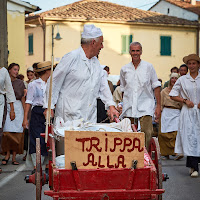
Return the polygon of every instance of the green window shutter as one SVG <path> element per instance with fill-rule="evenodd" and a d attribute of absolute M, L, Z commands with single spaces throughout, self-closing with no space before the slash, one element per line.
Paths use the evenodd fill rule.
<path fill-rule="evenodd" d="M 129 42 L 128 49 L 129 47 L 129 46 L 132 42 L 132 35 L 129 35 Z"/>
<path fill-rule="evenodd" d="M 29 35 L 28 37 L 29 51 L 29 55 L 33 55 L 33 34 Z"/>
<path fill-rule="evenodd" d="M 132 44 L 132 35 L 122 35 L 122 48 L 121 52 L 124 54 L 130 53 L 129 52 L 129 46 L 131 42 Z"/>
<path fill-rule="evenodd" d="M 160 39 L 160 46 L 161 44 L 160 51 L 160 55 L 171 56 L 171 36 L 161 36 Z"/>
<path fill-rule="evenodd" d="M 122 35 L 122 53 L 126 53 L 126 35 Z"/>

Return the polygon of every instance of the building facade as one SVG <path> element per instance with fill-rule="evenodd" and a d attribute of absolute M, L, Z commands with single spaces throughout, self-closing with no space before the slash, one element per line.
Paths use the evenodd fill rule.
<path fill-rule="evenodd" d="M 145 11 L 96 0 L 85 0 L 64 6 L 36 15 L 30 15 L 26 19 L 26 24 L 32 24 L 32 27 L 26 25 L 26 33 L 25 37 L 26 45 L 26 67 L 30 66 L 35 62 L 39 62 L 52 59 L 52 51 L 53 49 L 54 63 L 58 63 L 64 54 L 80 46 L 81 33 L 83 29 L 84 24 L 91 23 L 102 29 L 104 36 L 104 47 L 101 51 L 99 58 L 101 64 L 110 66 L 111 74 L 118 75 L 122 66 L 130 62 L 129 47 L 130 42 L 137 41 L 141 43 L 143 47 L 143 52 L 142 59 L 147 61 L 153 64 L 159 77 L 164 81 L 168 80 L 169 72 L 171 68 L 175 66 L 179 67 L 182 63 L 182 58 L 187 54 L 196 52 L 197 32 L 198 23 L 195 22 L 168 16 L 149 11 Z M 54 32 L 53 39 L 59 31 L 62 40 L 52 39 L 52 29 Z M 52 40 L 55 45 L 52 47 Z"/>
<path fill-rule="evenodd" d="M 22 1 L 20 0 L 8 0 L 7 3 L 7 22 L 8 42 L 8 65 L 14 62 L 19 64 L 20 66 L 20 73 L 24 74 L 26 69 L 25 66 L 25 18 L 25 14 L 27 14 L 39 10 L 39 8 L 38 7 Z"/>

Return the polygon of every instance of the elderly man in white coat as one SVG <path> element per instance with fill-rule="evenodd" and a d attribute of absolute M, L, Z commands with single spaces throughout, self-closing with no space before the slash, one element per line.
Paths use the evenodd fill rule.
<path fill-rule="evenodd" d="M 60 116 L 65 122 L 80 119 L 82 118 L 86 121 L 93 122 L 97 121 L 97 99 L 99 96 L 104 103 L 107 110 L 109 109 L 112 120 L 115 114 L 118 118 L 118 112 L 115 108 L 113 99 L 108 85 L 107 78 L 104 74 L 104 72 L 96 56 L 100 53 L 100 51 L 103 47 L 103 35 L 101 29 L 96 27 L 93 25 L 85 25 L 83 32 L 81 36 L 81 46 L 77 49 L 64 55 L 60 62 L 57 66 L 53 74 L 52 95 L 52 102 L 51 109 L 55 109 L 55 117 Z M 44 107 L 47 108 L 47 103 L 45 103 Z M 48 91 L 49 84 L 48 83 L 47 90 Z"/>

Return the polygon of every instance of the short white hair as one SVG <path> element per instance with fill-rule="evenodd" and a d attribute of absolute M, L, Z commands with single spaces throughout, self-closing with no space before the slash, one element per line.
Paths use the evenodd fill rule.
<path fill-rule="evenodd" d="M 132 42 L 131 44 L 130 42 L 129 49 L 129 53 L 130 51 L 130 47 L 133 46 L 138 46 L 136 45 L 140 46 L 140 47 L 142 51 L 142 47 L 141 43 L 137 42 Z"/>
<path fill-rule="evenodd" d="M 99 38 L 102 36 L 95 38 L 81 38 L 81 44 L 88 44 L 92 42 L 94 39 L 97 43 L 99 40 Z"/>

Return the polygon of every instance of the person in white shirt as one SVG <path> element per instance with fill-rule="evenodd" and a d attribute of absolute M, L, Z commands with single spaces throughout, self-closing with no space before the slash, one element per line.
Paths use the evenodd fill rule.
<path fill-rule="evenodd" d="M 36 138 L 40 138 L 41 148 L 41 157 L 42 163 L 48 154 L 46 147 L 45 140 L 44 138 L 40 136 L 40 134 L 45 132 L 45 117 L 43 113 L 44 111 L 43 104 L 44 106 L 44 97 L 46 89 L 47 81 L 51 73 L 51 64 L 50 60 L 45 62 L 37 63 L 37 67 L 36 71 L 39 77 L 39 78 L 29 83 L 28 88 L 26 99 L 26 100 L 23 125 L 24 128 L 28 128 L 28 113 L 32 106 L 31 115 L 29 129 L 30 133 L 29 154 L 31 154 L 32 161 L 34 166 L 34 170 L 31 172 L 33 173 L 35 172 L 36 166 Z M 48 168 L 48 165 L 46 165 L 46 172 Z"/>
<path fill-rule="evenodd" d="M 13 105 L 16 100 L 14 92 L 11 81 L 8 71 L 5 67 L 0 67 L 0 152 L 2 151 L 1 144 L 3 132 L 3 129 L 5 122 L 7 111 L 6 105 L 5 102 L 5 97 L 6 99 L 8 104 L 10 104 L 10 119 L 13 120 L 15 119 L 15 116 L 14 105 Z M 1 174 L 2 170 L 0 167 L 0 172 Z"/>
<path fill-rule="evenodd" d="M 110 113 L 112 120 L 114 115 L 118 116 L 118 112 L 115 108 L 113 99 L 108 85 L 107 78 L 104 74 L 103 70 L 96 56 L 98 55 L 100 51 L 103 47 L 103 35 L 101 29 L 96 27 L 93 25 L 84 25 L 84 29 L 81 38 L 81 47 L 75 50 L 64 55 L 60 62 L 57 66 L 53 74 L 52 93 L 52 100 L 51 109 L 55 109 L 55 118 L 59 116 L 65 121 L 63 122 L 76 120 L 81 118 L 86 121 L 95 123 L 97 120 L 97 99 L 99 96 L 105 105 L 106 109 L 110 109 Z M 47 98 L 48 100 L 48 88 L 50 84 L 48 81 L 47 92 Z M 47 99 L 43 108 L 47 108 L 47 103 Z M 53 110 L 51 113 L 53 117 Z M 46 115 L 47 109 L 44 114 Z"/>
<path fill-rule="evenodd" d="M 152 136 L 153 130 L 152 121 L 152 117 L 154 113 L 157 121 L 160 117 L 161 111 L 160 92 L 160 88 L 161 84 L 157 77 L 155 70 L 153 67 L 153 65 L 145 61 L 141 60 L 142 50 L 142 45 L 138 42 L 134 42 L 130 44 L 130 54 L 133 62 L 131 62 L 121 68 L 120 75 L 120 88 L 122 92 L 123 96 L 123 101 L 122 118 L 126 117 L 130 118 L 132 122 L 139 119 L 141 128 L 141 131 L 145 133 L 145 144 L 148 151 L 150 140 Z M 155 105 L 154 94 L 156 99 L 156 108 Z"/>

